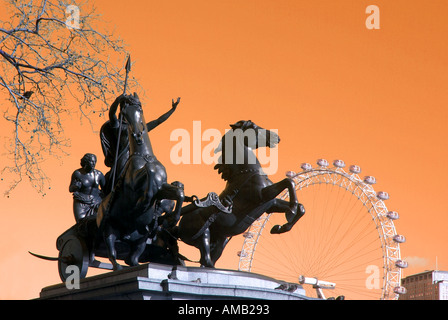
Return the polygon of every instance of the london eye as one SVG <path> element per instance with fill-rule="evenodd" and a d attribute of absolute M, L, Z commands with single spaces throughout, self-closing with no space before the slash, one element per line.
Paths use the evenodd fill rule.
<path fill-rule="evenodd" d="M 290 171 L 285 174 L 295 181 L 298 200 L 306 207 L 306 214 L 290 232 L 279 235 L 270 235 L 268 231 L 284 217 L 265 213 L 261 218 L 254 222 L 244 235 L 242 249 L 238 252 L 239 260 L 239 270 L 263 274 L 292 283 L 302 283 L 308 296 L 319 296 L 318 283 L 330 283 L 325 292 L 326 297 L 341 297 L 360 300 L 372 299 L 395 300 L 405 289 L 400 286 L 402 269 L 407 267 L 407 263 L 401 259 L 400 246 L 406 240 L 404 236 L 397 233 L 394 223 L 400 216 L 397 212 L 388 210 L 385 203 L 389 198 L 389 193 L 382 191 L 376 192 L 373 187 L 377 180 L 372 176 L 360 177 L 361 170 L 360 166 L 352 165 L 346 172 L 343 160 L 335 160 L 332 167 L 326 159 L 319 159 L 314 167 L 308 163 L 302 164 L 300 173 Z M 287 200 L 288 196 L 286 190 L 280 197 Z"/>

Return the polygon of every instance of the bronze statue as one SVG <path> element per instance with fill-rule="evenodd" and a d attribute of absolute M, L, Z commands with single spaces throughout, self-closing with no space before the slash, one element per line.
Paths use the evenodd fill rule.
<path fill-rule="evenodd" d="M 202 266 L 213 267 L 221 255 L 226 245 L 232 236 L 243 233 L 252 223 L 264 213 L 284 212 L 287 221 L 283 226 L 277 225 L 271 229 L 271 233 L 277 234 L 289 231 L 294 225 L 305 213 L 305 209 L 297 200 L 294 181 L 290 178 L 286 178 L 277 183 L 273 183 L 263 172 L 260 164 L 251 150 L 261 147 L 274 148 L 280 140 L 276 132 L 265 130 L 249 120 L 236 122 L 222 139 L 218 151 L 222 152 L 220 162 L 215 167 L 227 183 L 225 188 L 213 206 L 199 207 L 193 203 L 183 208 L 178 230 L 179 238 L 186 243 L 196 247 L 200 250 L 201 256 L 200 262 Z M 237 138 L 237 143 L 226 144 L 234 138 L 226 139 L 226 135 L 231 135 L 239 129 L 243 132 L 250 130 L 254 131 L 254 139 L 245 139 L 243 134 Z M 284 189 L 288 189 L 290 202 L 276 198 Z"/>
<path fill-rule="evenodd" d="M 129 256 L 125 261 L 131 266 L 138 265 L 139 258 L 145 249 L 149 233 L 149 227 L 155 217 L 155 203 L 160 200 L 165 199 L 177 200 L 174 210 L 167 218 L 177 222 L 180 216 L 180 212 L 184 198 L 184 193 L 182 189 L 167 183 L 167 176 L 165 168 L 156 158 L 153 151 L 148 133 L 148 127 L 145 121 L 141 104 L 138 96 L 135 92 L 134 95 L 121 95 L 117 102 L 121 107 L 120 113 L 126 123 L 129 146 L 129 156 L 123 168 L 123 172 L 118 178 L 116 184 L 112 190 L 103 200 L 98 209 L 97 223 L 103 235 L 107 248 L 109 258 L 115 270 L 123 268 L 117 261 L 117 252 L 115 246 L 117 240 L 123 241 L 129 244 L 131 248 Z M 173 103 L 174 108 L 181 99 L 177 98 L 177 103 Z"/>
<path fill-rule="evenodd" d="M 271 233 L 277 234 L 289 231 L 305 213 L 305 208 L 298 202 L 293 179 L 287 178 L 274 184 L 264 172 L 253 151 L 260 147 L 274 148 L 281 141 L 276 133 L 262 128 L 251 121 L 237 121 L 223 137 L 216 152 L 221 152 L 219 163 L 214 167 L 227 183 L 225 188 L 219 196 L 212 191 L 203 199 L 185 196 L 183 184 L 177 181 L 169 184 L 165 167 L 155 156 L 148 133 L 169 118 L 177 108 L 181 98 L 172 101 L 172 108 L 157 119 L 146 123 L 138 94 L 126 95 L 126 87 L 130 64 L 130 58 L 126 64 L 126 76 L 124 93 L 116 98 L 109 111 L 109 120 L 101 127 L 101 143 L 105 157 L 105 164 L 112 169 L 105 176 L 95 168 L 97 156 L 87 153 L 81 160 L 81 168 L 73 173 L 69 189 L 73 193 L 76 224 L 61 235 L 56 241 L 60 256 L 56 258 L 32 254 L 42 259 L 58 261 L 60 275 L 63 282 L 67 277 L 66 266 L 77 265 L 81 271 L 81 277 L 85 276 L 89 266 L 118 270 L 123 267 L 116 260 L 123 260 L 132 267 L 142 262 L 156 262 L 177 265 L 188 259 L 179 254 L 178 239 L 199 249 L 201 254 L 200 262 L 202 266 L 213 268 L 231 238 L 243 232 L 264 213 L 285 212 L 286 222 L 271 229 Z M 288 189 L 289 201 L 276 198 L 284 189 Z M 111 265 L 95 260 L 95 256 L 109 258 Z M 120 105 L 119 118 L 115 115 Z M 192 203 L 182 207 L 185 201 Z"/>
<path fill-rule="evenodd" d="M 112 169 L 106 174 L 106 181 L 105 194 L 108 194 L 112 189 L 119 176 L 122 174 L 126 163 L 129 157 L 129 140 L 127 132 L 128 125 L 127 120 L 123 117 L 121 115 L 117 118 L 116 114 L 119 104 L 124 102 L 126 98 L 124 94 L 116 98 L 109 111 L 109 120 L 101 127 L 100 134 L 101 145 L 105 157 L 104 164 Z M 173 113 L 176 109 L 180 101 L 179 97 L 176 102 L 172 101 L 172 108 L 167 112 L 158 118 L 147 123 L 146 125 L 148 133 L 159 125 L 166 121 Z"/>
<path fill-rule="evenodd" d="M 177 225 L 178 219 L 172 214 L 175 208 L 176 203 L 174 200 L 166 199 L 161 199 L 156 202 L 155 207 L 155 216 L 154 223 L 151 228 L 150 237 L 154 245 L 165 249 L 174 261 L 184 261 L 188 259 L 179 253 L 179 249 L 177 239 Z M 184 191 L 184 184 L 178 181 L 175 181 L 170 184 Z M 184 196 L 184 202 L 193 202 L 194 198 L 192 197 Z"/>
<path fill-rule="evenodd" d="M 95 169 L 97 159 L 95 155 L 90 153 L 86 153 L 81 160 L 81 168 L 74 171 L 72 175 L 69 190 L 73 195 L 73 208 L 75 219 L 77 223 L 82 219 L 89 216 L 94 216 L 102 199 L 102 189 L 105 185 L 105 177 L 99 170 Z"/>
<path fill-rule="evenodd" d="M 31 253 L 41 259 L 57 261 L 61 280 L 65 281 L 70 274 L 66 272 L 67 265 L 75 265 L 80 269 L 82 278 L 86 276 L 88 267 L 118 270 L 123 267 L 116 260 L 123 260 L 131 266 L 147 262 L 161 263 L 176 266 L 188 259 L 180 254 L 177 241 L 180 240 L 199 249 L 201 254 L 200 262 L 201 266 L 213 268 L 220 257 L 226 245 L 234 235 L 241 234 L 258 218 L 264 213 L 284 212 L 286 217 L 286 223 L 272 227 L 271 233 L 281 233 L 289 231 L 305 213 L 305 208 L 297 201 L 293 179 L 287 178 L 275 184 L 264 173 L 252 150 L 261 147 L 275 147 L 280 140 L 277 133 L 263 129 L 251 121 L 238 121 L 224 136 L 217 151 L 222 151 L 220 161 L 215 167 L 227 183 L 225 188 L 219 196 L 213 192 L 202 198 L 184 196 L 183 184 L 179 182 L 167 183 L 165 167 L 154 156 L 144 120 L 141 105 L 136 94 L 132 96 L 122 95 L 121 112 L 128 122 L 129 156 L 122 174 L 117 180 L 116 186 L 102 201 L 98 209 L 97 216 L 89 216 L 73 226 L 59 236 L 56 242 L 60 257 L 49 257 Z M 237 138 L 238 143 L 229 145 L 225 135 L 231 135 L 236 129 L 245 132 L 252 130 L 257 133 L 254 140 Z M 290 202 L 276 198 L 284 189 L 288 190 Z M 95 256 L 100 257 L 109 257 L 111 265 L 95 260 Z M 192 203 L 182 207 L 184 200 Z M 240 155 L 244 161 L 236 161 Z"/>

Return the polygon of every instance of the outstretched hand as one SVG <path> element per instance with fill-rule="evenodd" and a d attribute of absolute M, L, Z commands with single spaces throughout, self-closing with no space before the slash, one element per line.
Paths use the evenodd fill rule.
<path fill-rule="evenodd" d="M 180 97 L 178 97 L 176 102 L 175 103 L 173 98 L 172 100 L 172 108 L 176 108 L 180 101 Z"/>

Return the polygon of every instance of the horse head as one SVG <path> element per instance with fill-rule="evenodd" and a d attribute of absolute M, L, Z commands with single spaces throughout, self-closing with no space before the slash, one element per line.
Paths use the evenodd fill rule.
<path fill-rule="evenodd" d="M 235 170 L 248 169 L 261 168 L 258 160 L 252 151 L 260 147 L 265 147 L 274 148 L 279 143 L 280 139 L 276 132 L 262 128 L 250 120 L 246 121 L 242 120 L 230 125 L 231 130 L 228 130 L 221 140 L 219 146 L 215 149 L 215 153 L 221 152 L 221 155 L 218 160 L 218 163 L 215 167 L 219 173 L 223 173 L 223 179 L 228 180 L 229 174 L 232 174 Z"/>
<path fill-rule="evenodd" d="M 231 130 L 227 131 L 221 140 L 219 145 L 215 151 L 215 153 L 222 151 L 223 146 L 223 142 L 228 145 L 228 143 L 232 143 L 236 142 L 242 144 L 247 147 L 252 149 L 256 149 L 260 147 L 265 147 L 274 148 L 280 141 L 278 134 L 274 131 L 268 130 L 261 127 L 256 124 L 250 120 L 240 120 L 234 124 L 230 124 Z"/>
<path fill-rule="evenodd" d="M 149 154 L 152 154 L 152 150 L 149 138 L 145 119 L 144 118 L 142 106 L 138 96 L 135 92 L 133 95 L 127 95 L 125 99 L 121 102 L 120 107 L 120 115 L 123 117 L 127 124 L 129 135 L 130 146 L 130 150 L 131 154 L 137 152 Z"/>

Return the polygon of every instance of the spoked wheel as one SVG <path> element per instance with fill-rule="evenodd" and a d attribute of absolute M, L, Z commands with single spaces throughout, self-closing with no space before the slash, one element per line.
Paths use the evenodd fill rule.
<path fill-rule="evenodd" d="M 340 160 L 334 161 L 334 167 L 329 167 L 327 160 L 319 159 L 317 168 L 303 163 L 301 173 L 290 172 L 286 174 L 295 181 L 298 200 L 305 206 L 306 213 L 292 230 L 280 235 L 268 234 L 271 227 L 284 221 L 284 216 L 280 214 L 266 214 L 256 221 L 244 235 L 243 249 L 239 252 L 239 270 L 259 273 L 293 283 L 302 283 L 307 292 L 307 296 L 316 297 L 317 285 L 310 285 L 320 282 L 327 298 L 343 296 L 347 299 L 396 299 L 403 289 L 400 285 L 402 269 L 408 264 L 400 259 L 400 243 L 406 241 L 404 237 L 397 234 L 393 221 L 398 219 L 398 214 L 387 210 L 385 202 L 390 196 L 385 192 L 375 192 L 372 186 L 375 182 L 375 178 L 369 176 L 361 180 L 358 175 L 361 171 L 358 166 L 351 166 L 349 172 L 344 171 L 345 163 Z M 282 199 L 289 200 L 286 192 L 281 195 Z"/>
<path fill-rule="evenodd" d="M 84 279 L 88 271 L 89 263 L 89 252 L 85 243 L 83 240 L 75 236 L 71 236 L 66 238 L 60 249 L 58 259 L 58 268 L 60 277 L 63 282 L 66 282 L 67 278 L 74 273 L 73 268 L 67 268 L 70 266 L 76 267 L 79 272 L 80 279 Z"/>

